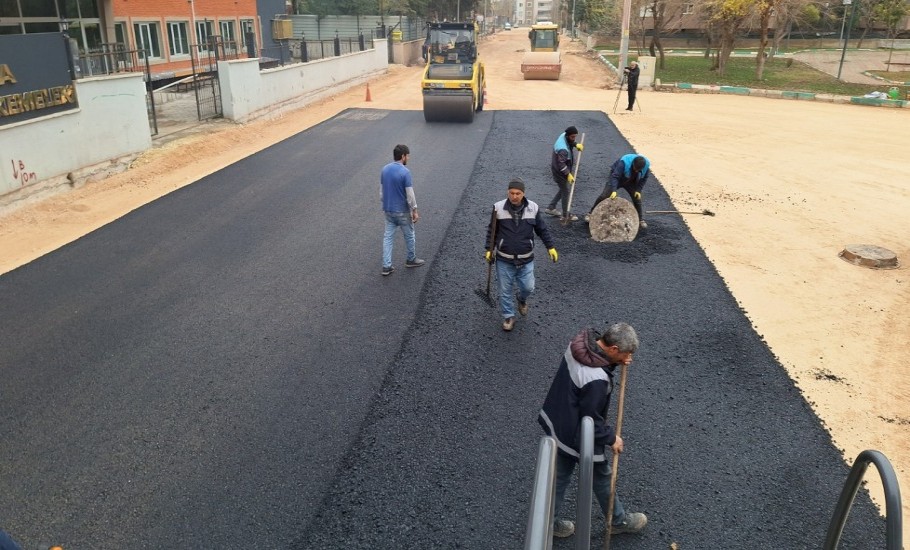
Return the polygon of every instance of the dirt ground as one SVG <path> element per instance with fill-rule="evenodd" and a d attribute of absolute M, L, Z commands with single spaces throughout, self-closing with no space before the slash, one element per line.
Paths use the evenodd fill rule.
<path fill-rule="evenodd" d="M 609 70 L 581 51 L 579 43 L 563 42 L 564 75 L 560 81 L 522 81 L 519 65 L 527 34 L 519 29 L 489 38 L 480 47 L 488 72 L 487 109 L 604 110 L 638 151 L 650 158 L 653 170 L 680 210 L 713 210 L 717 216 L 685 215 L 687 224 L 750 319 L 822 419 L 850 465 L 863 449 L 879 449 L 892 461 L 905 491 L 910 485 L 910 409 L 906 406 L 910 380 L 904 374 L 910 361 L 910 275 L 906 266 L 910 260 L 910 166 L 906 150 L 910 140 L 910 110 L 734 96 L 639 92 L 641 112 L 611 114 L 617 93 Z M 95 229 L 144 204 L 331 117 L 347 107 L 421 110 L 419 87 L 421 67 L 394 66 L 387 75 L 370 82 L 372 102 L 366 102 L 363 85 L 273 121 L 238 126 L 226 122 L 201 124 L 193 134 L 174 140 L 159 140 L 156 147 L 136 160 L 129 171 L 19 209 L 0 218 L 0 273 L 5 273 Z M 838 257 L 839 251 L 852 244 L 872 244 L 894 251 L 902 263 L 898 269 L 877 270 L 851 265 Z M 869 484 L 875 500 L 884 506 L 877 481 Z M 799 440 L 773 443 L 799 446 Z M 691 343 L 693 353 L 698 353 L 698 342 Z"/>

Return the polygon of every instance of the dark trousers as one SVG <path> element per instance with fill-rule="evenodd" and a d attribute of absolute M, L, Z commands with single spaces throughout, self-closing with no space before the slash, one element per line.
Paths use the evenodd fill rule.
<path fill-rule="evenodd" d="M 632 84 L 630 83 L 628 87 L 628 110 L 632 110 L 635 102 L 637 90 L 637 84 Z"/>
<path fill-rule="evenodd" d="M 551 209 L 556 209 L 557 203 L 561 201 L 562 212 L 563 216 L 567 215 L 568 208 L 569 188 L 568 180 L 560 174 L 552 173 L 553 179 L 559 188 L 557 193 L 550 202 L 548 208 Z"/>
<path fill-rule="evenodd" d="M 624 189 L 630 196 L 632 203 L 635 208 L 639 218 L 639 220 L 643 220 L 643 205 L 642 201 L 634 197 L 634 192 L 624 186 L 620 186 L 620 189 Z M 611 193 L 609 184 L 604 189 L 604 190 L 595 202 L 591 209 L 591 212 L 601 201 L 608 199 Z"/>

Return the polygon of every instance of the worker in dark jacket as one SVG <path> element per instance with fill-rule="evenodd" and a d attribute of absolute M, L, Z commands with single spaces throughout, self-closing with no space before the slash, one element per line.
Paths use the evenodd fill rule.
<path fill-rule="evenodd" d="M 544 242 L 551 260 L 556 263 L 558 256 L 554 242 L 536 203 L 525 198 L 525 185 L 520 178 L 514 177 L 508 184 L 508 198 L 494 204 L 494 216 L 488 228 L 486 239 L 487 247 L 493 242 L 494 249 L 487 248 L 485 255 L 487 262 L 496 262 L 496 269 L 499 286 L 499 302 L 503 320 L 502 329 L 510 332 L 514 326 L 516 313 L 514 303 L 515 288 L 517 285 L 518 313 L 524 316 L 529 312 L 528 298 L 535 289 L 533 246 L 535 233 Z"/>
<path fill-rule="evenodd" d="M 624 441 L 606 421 L 614 384 L 616 365 L 630 365 L 639 343 L 635 330 L 627 323 L 616 323 L 608 326 L 602 335 L 592 328 L 583 330 L 571 340 L 564 354 L 538 417 L 539 422 L 546 434 L 556 440 L 557 450 L 554 518 L 558 518 L 565 494 L 580 456 L 582 419 L 588 415 L 594 421 L 593 471 L 593 491 L 605 515 L 609 512 L 612 474 L 609 458 L 624 451 Z M 614 497 L 611 533 L 639 533 L 648 522 L 644 514 L 626 512 L 618 497 Z M 574 521 L 555 519 L 553 532 L 555 537 L 567 537 L 575 533 Z"/>
<path fill-rule="evenodd" d="M 635 102 L 638 83 L 640 73 L 640 69 L 636 61 L 631 61 L 629 66 L 624 68 L 624 72 L 627 80 L 628 104 L 627 111 L 633 111 L 633 107 Z"/>
<path fill-rule="evenodd" d="M 555 140 L 551 157 L 551 170 L 553 181 L 558 185 L 558 191 L 545 211 L 549 215 L 567 218 L 568 212 L 569 185 L 574 185 L 575 177 L 573 173 L 575 163 L 574 150 L 583 151 L 583 144 L 575 142 L 579 131 L 575 126 L 570 126 Z M 561 202 L 561 211 L 555 208 Z M 573 215 L 571 221 L 577 220 L 577 216 Z"/>
<path fill-rule="evenodd" d="M 603 191 L 592 206 L 591 211 L 603 200 L 616 198 L 618 189 L 622 188 L 628 192 L 638 215 L 640 228 L 647 228 L 647 224 L 643 217 L 642 190 L 649 176 L 650 161 L 645 157 L 634 153 L 625 155 L 613 163 L 608 181 Z M 590 214 L 585 216 L 586 221 L 590 219 Z"/>

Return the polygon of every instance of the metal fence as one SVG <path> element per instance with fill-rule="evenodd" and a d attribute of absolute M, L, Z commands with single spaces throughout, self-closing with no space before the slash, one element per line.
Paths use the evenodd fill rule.
<path fill-rule="evenodd" d="M 374 49 L 374 36 L 372 32 L 368 36 L 362 33 L 358 36 L 338 37 L 327 40 L 309 40 L 304 38 L 287 40 L 282 45 L 260 49 L 260 68 L 266 68 L 296 63 L 302 63 Z"/>

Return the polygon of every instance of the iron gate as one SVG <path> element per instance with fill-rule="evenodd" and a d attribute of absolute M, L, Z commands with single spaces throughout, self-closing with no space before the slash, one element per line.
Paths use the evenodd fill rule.
<path fill-rule="evenodd" d="M 197 107 L 197 114 L 200 121 L 223 116 L 223 112 L 218 74 L 218 61 L 239 57 L 239 50 L 236 41 L 225 41 L 219 36 L 209 36 L 205 43 L 190 46 L 193 77 L 191 84 L 194 89 Z"/>

